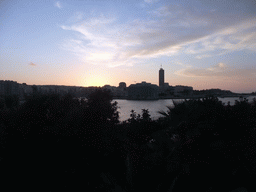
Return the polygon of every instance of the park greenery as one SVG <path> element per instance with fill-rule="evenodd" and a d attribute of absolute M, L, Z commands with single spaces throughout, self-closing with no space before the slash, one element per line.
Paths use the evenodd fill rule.
<path fill-rule="evenodd" d="M 174 102 L 174 107 L 167 106 L 167 112 L 159 111 L 162 117 L 156 120 L 152 120 L 148 109 L 142 109 L 142 113 L 138 114 L 132 109 L 129 120 L 123 122 L 119 122 L 118 103 L 113 101 L 110 92 L 103 90 L 97 90 L 89 96 L 87 100 L 74 99 L 70 94 L 63 96 L 55 94 L 47 95 L 36 93 L 26 97 L 26 101 L 20 105 L 16 96 L 7 96 L 0 99 L 0 160 L 1 172 L 4 177 L 3 184 L 10 190 L 16 188 L 28 190 L 57 191 L 65 190 L 72 191 L 146 191 L 205 191 L 230 191 L 240 188 L 249 191 L 256 191 L 254 181 L 256 173 L 256 99 L 250 104 L 246 98 L 236 101 L 234 105 L 225 105 L 214 96 L 198 99 L 185 100 L 184 102 Z"/>

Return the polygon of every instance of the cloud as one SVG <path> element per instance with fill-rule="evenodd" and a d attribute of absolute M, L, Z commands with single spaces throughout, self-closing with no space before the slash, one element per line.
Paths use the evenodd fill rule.
<path fill-rule="evenodd" d="M 104 64 L 113 66 L 126 65 L 129 63 L 135 63 L 142 59 L 147 59 L 165 56 L 172 56 L 182 53 L 195 55 L 196 58 L 201 59 L 216 55 L 225 54 L 231 51 L 249 49 L 256 52 L 256 16 L 237 15 L 232 12 L 228 14 L 220 11 L 216 6 L 214 11 L 209 11 L 208 9 L 200 10 L 195 6 L 185 6 L 177 4 L 173 5 L 162 6 L 148 12 L 148 18 L 140 18 L 122 23 L 118 22 L 118 18 L 108 18 L 103 15 L 96 17 L 89 17 L 84 20 L 79 19 L 71 24 L 61 26 L 63 30 L 68 30 L 73 32 L 74 36 L 72 37 L 63 44 L 63 48 L 67 49 L 80 57 L 83 61 L 93 64 Z"/>
<path fill-rule="evenodd" d="M 144 2 L 149 3 L 154 3 L 160 1 L 158 0 L 144 0 Z"/>
<path fill-rule="evenodd" d="M 55 4 L 56 7 L 60 9 L 62 8 L 62 6 L 60 2 L 61 1 L 57 1 Z"/>
<path fill-rule="evenodd" d="M 30 62 L 29 65 L 34 67 L 37 66 L 35 63 Z"/>
<path fill-rule="evenodd" d="M 254 79 L 255 82 L 256 78 L 256 69 L 254 68 L 245 68 L 247 69 L 242 68 L 238 68 L 227 66 L 226 64 L 222 63 L 217 63 L 219 64 L 206 68 L 195 68 L 191 66 L 185 68 L 181 70 L 175 72 L 176 75 L 191 77 L 206 77 L 210 78 L 215 77 L 220 79 L 227 78 L 232 79 L 232 81 L 238 81 L 243 79 L 245 80 Z"/>
<path fill-rule="evenodd" d="M 75 12 L 75 14 L 68 19 L 67 22 L 68 23 L 73 23 L 81 21 L 83 19 L 84 15 L 82 12 Z"/>
<path fill-rule="evenodd" d="M 216 1 L 210 0 L 199 0 L 202 4 L 210 8 L 210 9 L 217 10 L 219 11 L 228 13 L 233 12 L 246 13 L 247 15 L 250 14 L 255 15 L 256 5 L 255 0 L 214 0 Z"/>
<path fill-rule="evenodd" d="M 225 54 L 229 52 L 247 49 L 247 50 L 256 51 L 256 19 L 251 19 L 249 20 L 243 21 L 242 23 L 227 27 L 217 32 L 191 43 L 186 46 L 185 52 L 191 54 L 197 54 L 196 58 L 201 59 L 209 56 L 216 55 L 220 55 Z"/>
<path fill-rule="evenodd" d="M 204 55 L 198 55 L 194 58 L 200 59 L 207 58 L 207 57 L 211 57 L 211 55 L 206 54 Z"/>

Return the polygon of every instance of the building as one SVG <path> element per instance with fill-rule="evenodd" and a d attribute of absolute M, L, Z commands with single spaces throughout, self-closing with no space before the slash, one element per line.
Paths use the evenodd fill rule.
<path fill-rule="evenodd" d="M 164 87 L 164 70 L 161 68 L 160 67 L 159 74 L 159 87 Z"/>
<path fill-rule="evenodd" d="M 119 84 L 119 88 L 123 89 L 124 91 L 126 88 L 126 83 L 124 82 L 120 82 Z"/>
<path fill-rule="evenodd" d="M 7 81 L 1 80 L 0 83 L 0 95 L 4 96 L 9 95 L 19 95 L 19 84 L 15 81 L 5 80 Z"/>
<path fill-rule="evenodd" d="M 146 83 L 144 80 L 142 83 L 132 84 L 128 87 L 128 99 L 143 100 L 150 100 L 159 99 L 159 87 L 156 85 L 150 83 Z"/>
<path fill-rule="evenodd" d="M 174 87 L 174 95 L 191 95 L 193 92 L 193 87 L 187 86 L 178 85 Z"/>
<path fill-rule="evenodd" d="M 25 84 L 27 83 L 21 83 L 23 84 L 19 84 L 19 92 L 20 98 L 21 100 L 25 98 L 25 96 L 30 95 L 32 95 L 33 91 L 33 90 L 32 86 Z"/>
<path fill-rule="evenodd" d="M 116 93 L 115 92 L 117 88 L 118 87 L 108 85 L 104 85 L 102 88 L 103 90 L 107 90 L 111 91 L 112 95 L 114 94 L 112 93 Z"/>
<path fill-rule="evenodd" d="M 3 80 L 1 80 L 0 83 L 0 96 L 3 95 L 5 95 L 5 85 Z"/>

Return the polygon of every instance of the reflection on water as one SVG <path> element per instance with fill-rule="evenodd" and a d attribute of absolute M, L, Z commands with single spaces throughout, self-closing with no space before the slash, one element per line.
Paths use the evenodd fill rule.
<path fill-rule="evenodd" d="M 167 111 L 167 107 L 165 106 L 173 106 L 173 104 L 172 99 L 156 100 L 149 100 L 145 101 L 139 100 L 141 101 L 131 100 L 125 100 L 117 99 L 113 101 L 117 101 L 120 108 L 118 110 L 120 113 L 120 121 L 123 121 L 128 119 L 131 113 L 131 110 L 133 110 L 137 113 L 142 114 L 142 109 L 148 109 L 152 119 L 156 119 L 162 116 L 163 115 L 158 114 L 158 111 L 164 110 L 162 111 Z M 234 105 L 235 101 L 235 100 L 239 100 L 239 97 L 228 97 L 226 98 L 219 98 L 219 100 L 226 104 L 230 101 L 230 105 Z M 250 96 L 246 98 L 250 101 L 249 102 L 253 100 L 256 96 Z M 181 100 L 179 99 L 174 99 L 177 100 Z"/>

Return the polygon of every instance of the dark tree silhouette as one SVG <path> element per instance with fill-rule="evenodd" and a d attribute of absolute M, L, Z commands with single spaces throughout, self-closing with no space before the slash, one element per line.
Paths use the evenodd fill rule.
<path fill-rule="evenodd" d="M 6 97 L 5 95 L 4 101 L 5 99 L 5 104 L 7 108 L 18 107 L 19 103 L 19 97 L 16 95 L 7 95 Z"/>
<path fill-rule="evenodd" d="M 98 90 L 89 95 L 88 102 L 88 111 L 87 111 L 89 114 L 88 118 L 90 118 L 90 120 L 95 122 L 98 123 L 110 123 L 114 124 L 119 123 L 119 112 L 117 111 L 118 107 L 117 106 L 117 102 L 112 102 L 113 98 L 111 95 L 110 91 L 106 90 L 100 90 L 102 89 Z"/>

